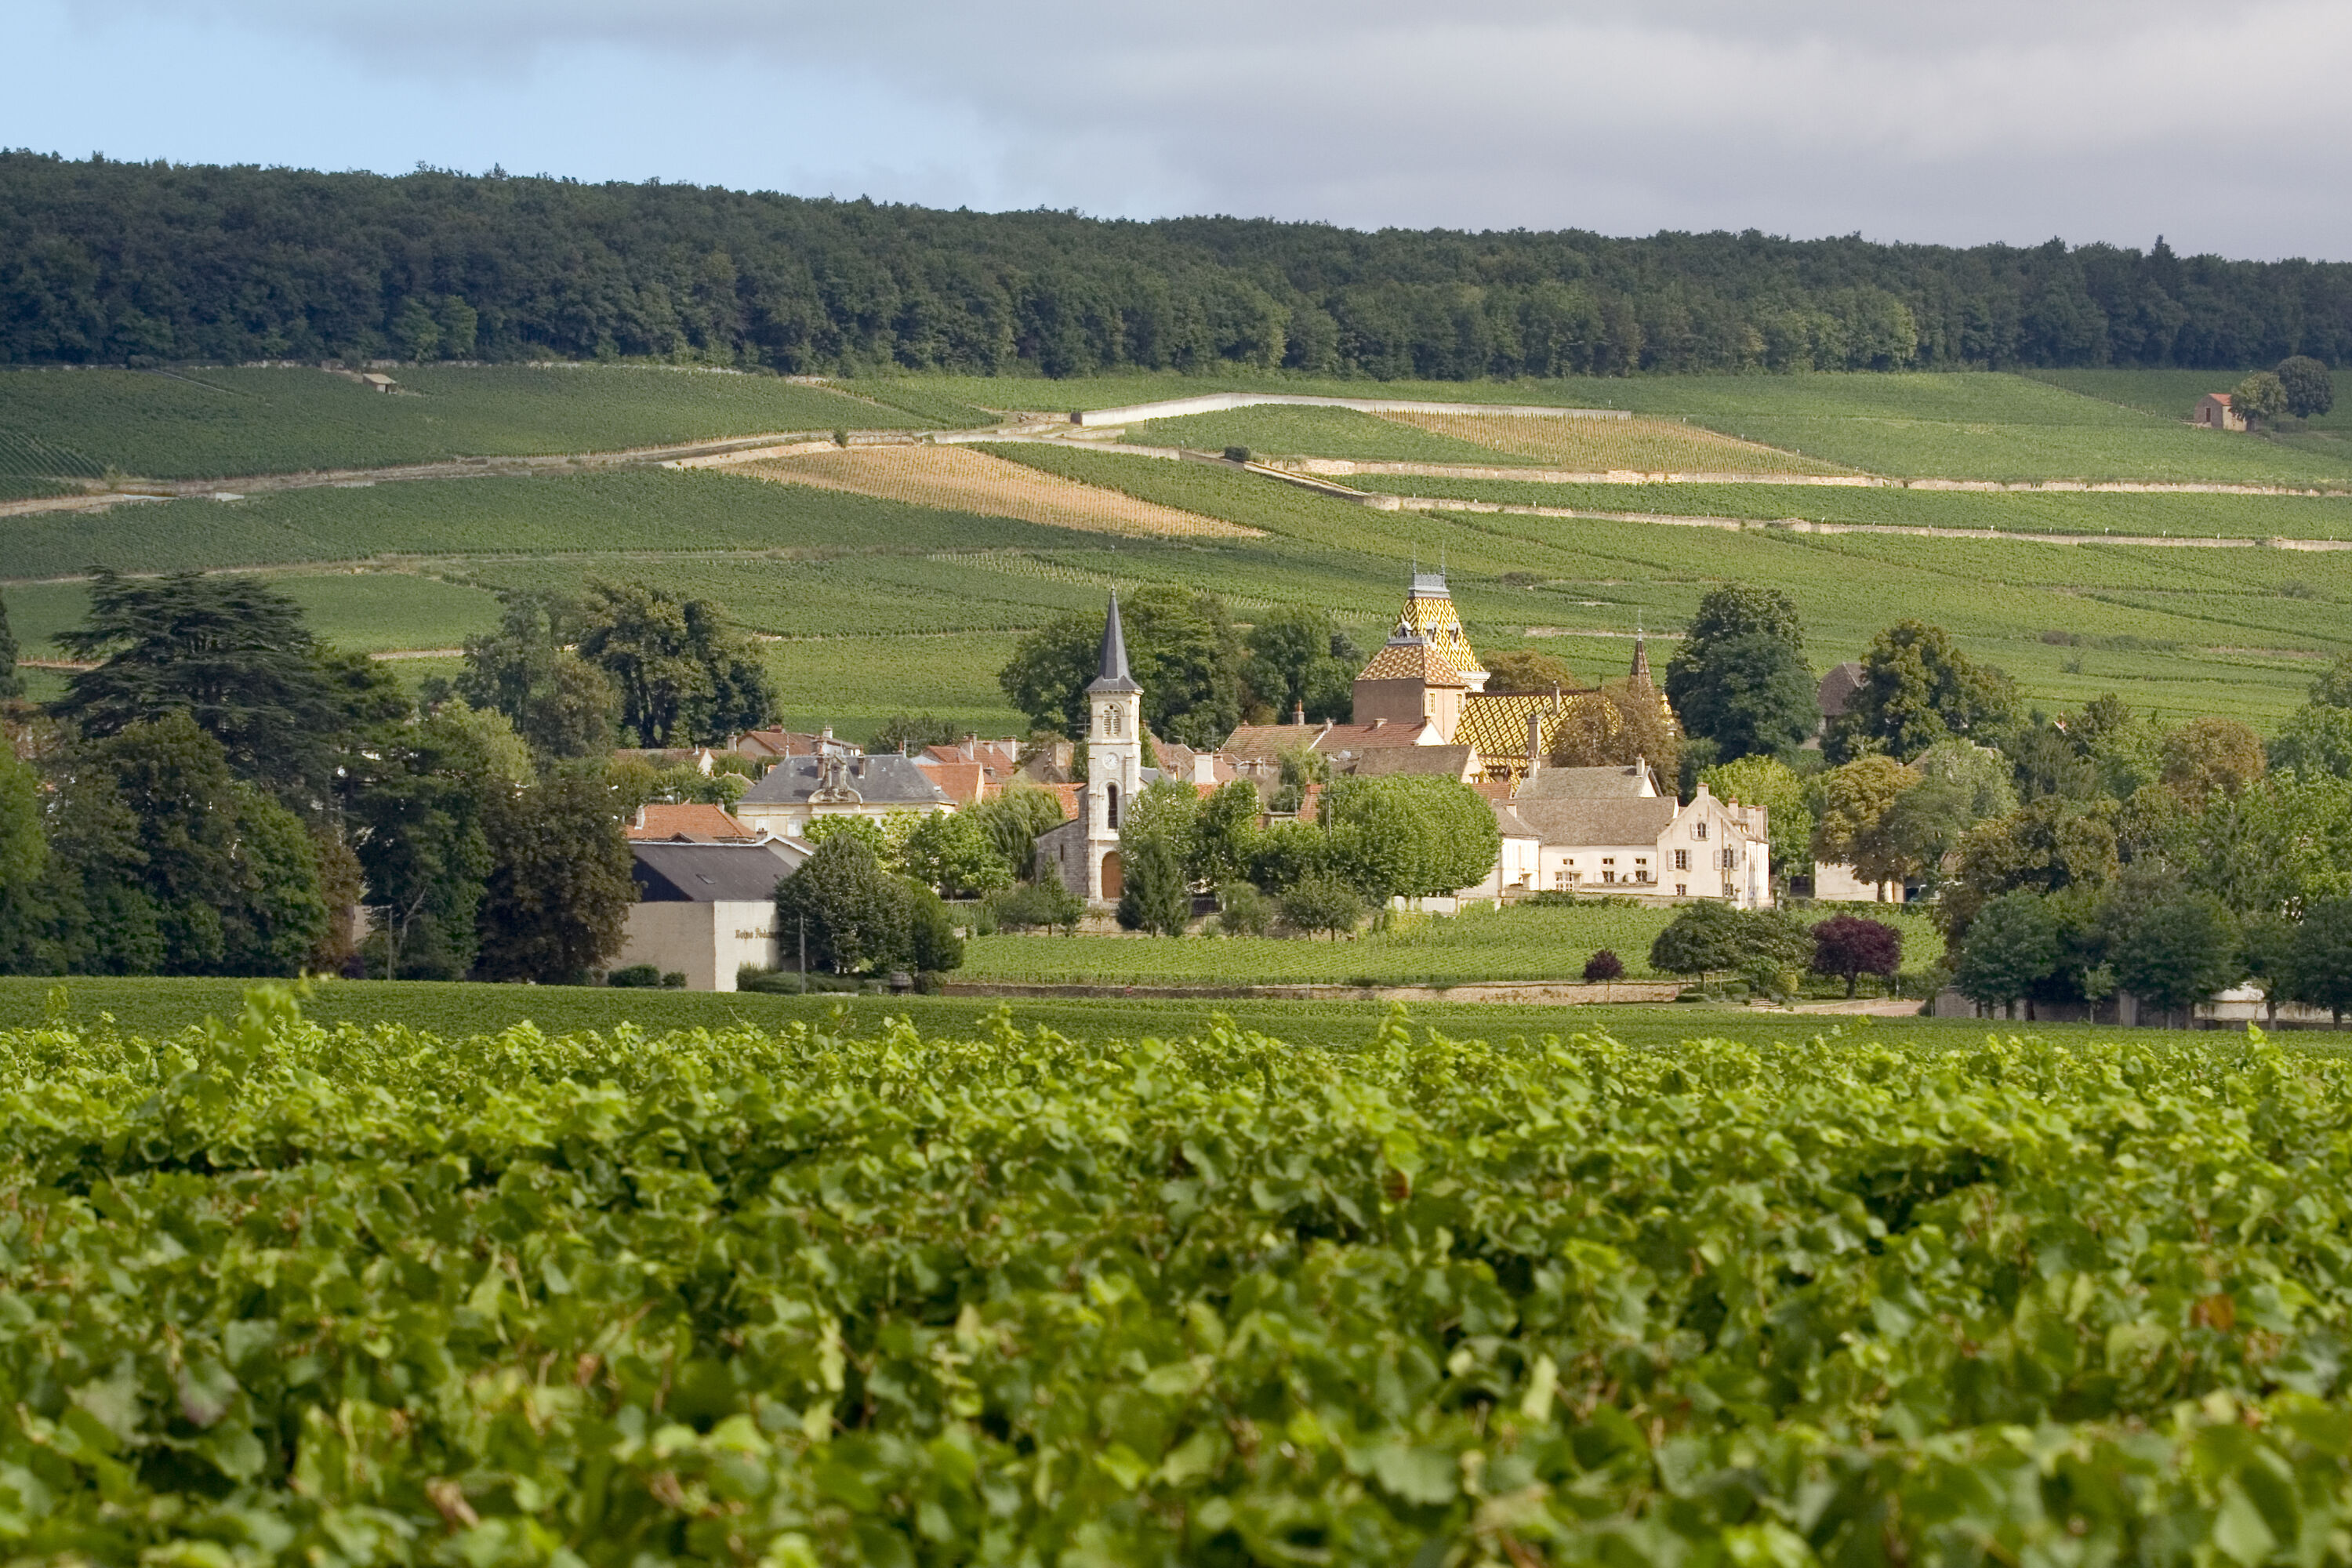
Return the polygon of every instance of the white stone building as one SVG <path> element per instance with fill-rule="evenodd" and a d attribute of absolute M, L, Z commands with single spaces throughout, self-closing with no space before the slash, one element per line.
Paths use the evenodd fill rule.
<path fill-rule="evenodd" d="M 684 973 L 688 990 L 734 991 L 740 966 L 777 967 L 782 955 L 774 901 L 775 885 L 797 868 L 811 852 L 810 847 L 771 838 L 746 843 L 663 841 L 632 843 L 633 870 L 641 900 L 629 911 L 624 947 L 612 964 L 615 969 L 650 963 L 665 973 Z"/>

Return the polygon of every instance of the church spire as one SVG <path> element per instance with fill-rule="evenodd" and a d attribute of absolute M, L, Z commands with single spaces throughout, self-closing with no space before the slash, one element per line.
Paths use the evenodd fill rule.
<path fill-rule="evenodd" d="M 1100 647 L 1097 679 L 1087 689 L 1089 693 L 1139 692 L 1141 689 L 1129 671 L 1118 599 L 1115 588 L 1110 593 L 1105 630 Z"/>
<path fill-rule="evenodd" d="M 1654 684 L 1646 651 L 1645 637 L 1638 618 L 1635 644 L 1629 677 L 1631 681 L 1645 685 Z"/>

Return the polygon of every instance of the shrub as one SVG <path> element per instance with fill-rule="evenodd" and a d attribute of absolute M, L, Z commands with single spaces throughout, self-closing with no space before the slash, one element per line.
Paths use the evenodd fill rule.
<path fill-rule="evenodd" d="M 613 971 L 605 977 L 608 986 L 625 988 L 658 988 L 663 983 L 662 972 L 653 963 L 639 963 Z"/>
<path fill-rule="evenodd" d="M 737 988 L 739 992 L 764 994 L 802 994 L 807 988 L 803 977 L 795 972 L 766 969 L 756 965 L 746 964 L 740 967 L 737 975 Z"/>
<path fill-rule="evenodd" d="M 664 989 L 685 989 L 687 983 L 687 976 L 684 972 L 664 972 L 660 978 L 660 986 Z"/>
<path fill-rule="evenodd" d="M 1624 972 L 1622 962 L 1612 951 L 1605 949 L 1597 951 L 1590 956 L 1583 966 L 1582 978 L 1587 984 L 1606 984 L 1622 978 Z"/>
<path fill-rule="evenodd" d="M 1122 891 L 1116 913 L 1121 928 L 1174 937 L 1182 935 L 1191 918 L 1191 901 L 1181 858 L 1166 840 L 1154 835 L 1122 837 Z"/>
<path fill-rule="evenodd" d="M 1231 462 L 1245 464 L 1253 460 L 1252 449 L 1244 446 L 1234 445 L 1226 447 L 1223 454 L 1225 459 Z"/>
<path fill-rule="evenodd" d="M 943 973 L 961 967 L 965 947 L 945 902 L 927 886 L 910 880 L 901 884 L 906 905 L 908 939 L 907 956 L 908 966 L 918 972 Z"/>
<path fill-rule="evenodd" d="M 1051 879 L 1032 883 L 1022 883 L 993 892 L 982 901 L 982 906 L 998 929 L 1015 931 L 1051 927 L 1073 931 L 1085 914 L 1085 901 L 1057 880 Z"/>
<path fill-rule="evenodd" d="M 1326 931 L 1335 938 L 1342 931 L 1352 931 L 1364 913 L 1363 901 L 1352 887 L 1339 879 L 1315 874 L 1300 879 L 1284 894 L 1278 905 L 1283 924 L 1305 935 Z"/>
<path fill-rule="evenodd" d="M 1223 934 L 1237 936 L 1263 936 L 1270 927 L 1274 913 L 1272 902 L 1248 882 L 1234 881 L 1218 889 L 1219 929 Z"/>

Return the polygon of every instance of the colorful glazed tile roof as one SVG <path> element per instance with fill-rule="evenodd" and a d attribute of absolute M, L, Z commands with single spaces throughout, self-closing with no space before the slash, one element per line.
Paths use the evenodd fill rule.
<path fill-rule="evenodd" d="M 1467 685 L 1447 655 L 1429 639 L 1418 635 L 1394 637 L 1375 654 L 1356 679 L 1362 680 L 1412 679 L 1428 686 L 1462 688 Z"/>

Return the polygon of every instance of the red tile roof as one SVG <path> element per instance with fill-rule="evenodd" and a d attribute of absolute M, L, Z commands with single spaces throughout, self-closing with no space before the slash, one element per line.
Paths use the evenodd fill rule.
<path fill-rule="evenodd" d="M 758 834 L 718 805 L 655 803 L 643 806 L 634 820 L 625 825 L 625 837 L 635 842 L 683 838 L 696 842 L 752 841 Z"/>
<path fill-rule="evenodd" d="M 993 793 L 983 763 L 957 757 L 954 761 L 940 760 L 930 754 L 913 759 L 915 764 L 959 805 L 970 805 Z"/>

